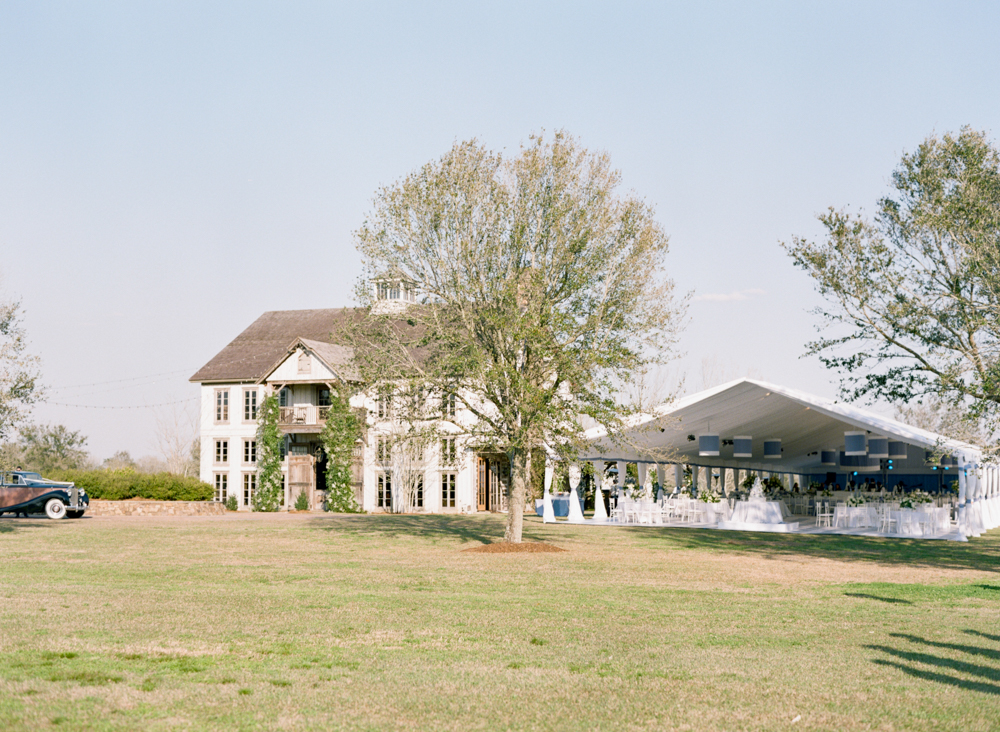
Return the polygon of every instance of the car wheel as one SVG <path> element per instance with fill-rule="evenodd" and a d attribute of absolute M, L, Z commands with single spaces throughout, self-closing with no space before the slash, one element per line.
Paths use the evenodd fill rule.
<path fill-rule="evenodd" d="M 57 520 L 65 518 L 67 514 L 66 505 L 60 498 L 52 498 L 47 501 L 45 505 L 45 512 L 48 518 Z"/>
<path fill-rule="evenodd" d="M 66 514 L 68 518 L 73 519 L 77 519 L 83 517 L 85 511 L 79 510 L 67 510 Z"/>

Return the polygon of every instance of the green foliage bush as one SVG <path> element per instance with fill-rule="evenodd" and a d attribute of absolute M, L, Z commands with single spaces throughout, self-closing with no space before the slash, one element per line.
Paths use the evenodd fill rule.
<path fill-rule="evenodd" d="M 305 493 L 299 493 L 296 499 L 295 504 L 295 510 L 300 511 L 305 511 L 309 509 L 309 505 L 308 498 Z"/>
<path fill-rule="evenodd" d="M 47 473 L 44 477 L 60 481 L 71 481 L 85 490 L 92 499 L 123 500 L 134 498 L 169 501 L 174 500 L 207 501 L 213 499 L 214 491 L 212 486 L 197 479 L 168 473 L 144 474 L 129 468 L 113 470 L 57 470 Z"/>
<path fill-rule="evenodd" d="M 231 511 L 237 511 L 238 509 L 237 497 L 234 495 L 229 495 L 224 503 L 226 510 Z"/>

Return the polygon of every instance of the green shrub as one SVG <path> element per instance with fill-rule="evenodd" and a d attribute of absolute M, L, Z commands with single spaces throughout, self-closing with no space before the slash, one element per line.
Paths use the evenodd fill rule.
<path fill-rule="evenodd" d="M 204 501 L 212 500 L 214 492 L 213 487 L 196 479 L 168 473 L 144 474 L 129 468 L 111 470 L 63 470 L 50 472 L 44 477 L 60 481 L 71 481 L 84 490 L 92 499 L 121 500 L 139 498 L 168 501 L 175 500 Z"/>
<path fill-rule="evenodd" d="M 229 495 L 225 502 L 225 506 L 226 510 L 231 511 L 237 511 L 238 509 L 237 497 L 234 495 Z"/>
<path fill-rule="evenodd" d="M 295 510 L 301 511 L 305 511 L 309 509 L 308 498 L 305 493 L 300 492 L 297 497 L 295 503 Z"/>

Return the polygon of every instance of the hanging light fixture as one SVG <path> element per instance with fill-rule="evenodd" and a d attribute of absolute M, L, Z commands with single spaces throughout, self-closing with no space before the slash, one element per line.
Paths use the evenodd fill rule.
<path fill-rule="evenodd" d="M 848 456 L 863 456 L 867 454 L 866 435 L 865 431 L 850 431 L 845 433 L 845 454 Z"/>
<path fill-rule="evenodd" d="M 838 456 L 836 450 L 821 450 L 821 464 L 825 466 L 838 466 Z"/>
<path fill-rule="evenodd" d="M 752 436 L 735 436 L 733 439 L 733 458 L 753 458 L 752 447 Z"/>
<path fill-rule="evenodd" d="M 881 466 L 881 461 L 877 458 L 872 458 L 866 455 L 854 456 L 842 452 L 840 455 L 840 464 L 842 468 L 859 472 L 874 472 L 879 470 Z"/>
<path fill-rule="evenodd" d="M 714 457 L 720 455 L 720 436 L 717 434 L 704 434 L 699 436 L 698 440 L 699 444 L 699 456 L 710 456 Z"/>
<path fill-rule="evenodd" d="M 874 436 L 868 439 L 868 456 L 872 458 L 885 459 L 889 459 L 889 441 L 887 437 L 881 436 Z"/>
<path fill-rule="evenodd" d="M 907 455 L 907 447 L 906 443 L 895 441 L 889 441 L 888 446 L 888 455 L 890 459 L 898 460 L 899 459 L 906 459 Z"/>
<path fill-rule="evenodd" d="M 781 438 L 772 438 L 764 440 L 764 459 L 779 459 L 782 457 Z"/>

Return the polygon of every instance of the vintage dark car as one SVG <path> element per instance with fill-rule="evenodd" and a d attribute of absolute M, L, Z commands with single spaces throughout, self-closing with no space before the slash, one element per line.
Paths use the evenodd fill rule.
<path fill-rule="evenodd" d="M 89 504 L 89 498 L 84 490 L 78 488 L 72 483 L 60 482 L 44 479 L 39 473 L 23 471 L 4 471 L 0 483 L 0 514 L 9 513 L 26 516 L 30 513 L 44 512 L 50 519 L 75 518 L 82 517 Z"/>

